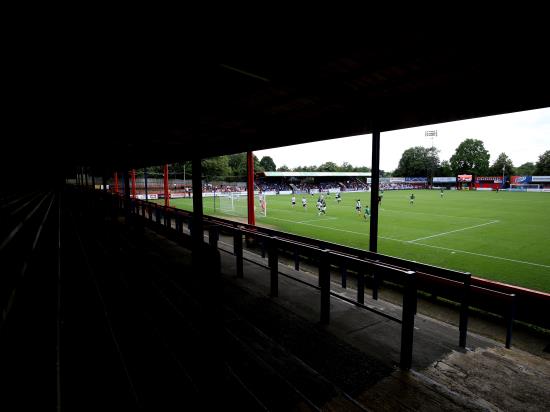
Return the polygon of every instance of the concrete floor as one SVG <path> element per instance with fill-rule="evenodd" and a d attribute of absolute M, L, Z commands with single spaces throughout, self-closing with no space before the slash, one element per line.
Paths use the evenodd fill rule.
<path fill-rule="evenodd" d="M 326 326 L 319 324 L 320 295 L 317 290 L 279 275 L 279 297 L 269 298 L 269 270 L 259 265 L 267 265 L 267 258 L 263 258 L 255 251 L 245 250 L 244 278 L 236 278 L 235 258 L 232 254 L 232 240 L 221 237 L 220 241 L 224 302 L 304 362 L 321 373 L 352 396 L 367 410 L 438 410 L 519 410 L 550 410 L 550 354 L 543 351 L 548 343 L 548 335 L 528 328 L 515 327 L 511 350 L 504 348 L 505 327 L 499 321 L 481 314 L 471 313 L 467 345 L 465 350 L 458 346 L 458 313 L 453 306 L 429 299 L 420 299 L 415 324 L 413 363 L 411 371 L 402 371 L 398 368 L 400 348 L 400 324 L 373 313 L 332 297 L 330 324 Z M 382 288 L 379 301 L 370 299 L 366 290 L 365 305 L 399 317 L 401 312 L 399 293 L 391 288 Z M 316 269 L 302 262 L 300 271 L 294 271 L 292 261 L 280 258 L 279 271 L 317 285 Z M 352 298 L 357 294 L 352 280 L 348 281 L 348 289 L 341 289 L 338 274 L 333 274 L 331 290 Z M 338 398 L 326 403 L 322 410 L 341 410 Z M 175 258 L 185 251 L 173 243 L 171 252 Z"/>
<path fill-rule="evenodd" d="M 245 251 L 245 258 L 256 263 L 244 262 L 244 279 L 235 278 L 235 258 L 228 253 L 222 253 L 222 270 L 226 281 L 250 295 L 263 298 L 263 302 L 278 306 L 366 354 L 374 363 L 391 369 L 391 373 L 370 386 L 371 380 L 367 379 L 364 389 L 353 387 L 358 400 L 369 409 L 376 410 L 550 410 L 550 355 L 542 350 L 548 342 L 547 336 L 525 328 L 515 328 L 512 349 L 504 349 L 504 326 L 488 317 L 472 315 L 466 351 L 458 347 L 458 313 L 449 305 L 442 305 L 428 299 L 420 301 L 415 323 L 413 367 L 409 373 L 398 370 L 400 333 L 400 324 L 335 298 L 331 298 L 331 320 L 329 326 L 320 326 L 319 321 L 320 295 L 318 291 L 279 275 L 279 297 L 269 299 L 269 272 L 255 263 L 267 264 L 267 259 Z M 376 301 L 365 295 L 365 304 L 399 317 L 401 309 L 396 303 L 401 299 L 397 292 L 387 288 L 382 290 L 380 299 Z M 315 269 L 302 265 L 299 273 L 290 266 L 281 265 L 279 271 L 313 284 L 317 284 Z M 341 289 L 339 279 L 335 277 L 331 286 L 333 291 L 352 297 L 356 295 L 354 288 Z M 224 243 L 219 247 L 231 249 L 228 244 Z"/>

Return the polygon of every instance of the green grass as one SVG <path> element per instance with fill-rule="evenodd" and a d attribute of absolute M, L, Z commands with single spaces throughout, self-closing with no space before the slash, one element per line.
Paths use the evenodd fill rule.
<path fill-rule="evenodd" d="M 378 252 L 390 255 L 444 267 L 470 272 L 476 276 L 543 291 L 550 293 L 550 193 L 471 192 L 445 191 L 443 199 L 438 191 L 415 191 L 416 197 L 414 206 L 409 205 L 408 197 L 411 191 L 386 191 L 380 211 Z M 318 196 L 307 196 L 308 208 L 304 211 L 301 205 L 301 195 L 297 196 L 297 205 L 292 209 L 289 195 L 269 196 L 267 200 L 267 217 L 257 216 L 257 224 L 289 232 L 368 250 L 369 238 L 369 223 L 354 211 L 355 199 L 360 198 L 363 206 L 370 203 L 370 193 L 343 193 L 343 201 L 338 205 L 333 195 L 327 199 L 327 214 L 319 216 L 315 205 Z M 246 202 L 244 198 L 234 203 L 234 210 L 222 211 L 219 203 L 214 211 L 213 198 L 204 198 L 204 213 L 241 221 L 246 215 Z M 170 205 L 188 210 L 192 209 L 190 199 L 173 199 Z M 230 208 L 230 201 L 223 199 L 221 208 Z"/>

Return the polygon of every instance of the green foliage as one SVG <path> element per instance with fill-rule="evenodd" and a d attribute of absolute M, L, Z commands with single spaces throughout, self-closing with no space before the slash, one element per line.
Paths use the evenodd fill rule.
<path fill-rule="evenodd" d="M 505 153 L 501 153 L 489 169 L 488 174 L 491 176 L 501 176 L 503 173 L 503 165 L 504 167 L 504 176 L 512 176 L 515 170 L 512 161 Z"/>
<path fill-rule="evenodd" d="M 516 168 L 515 173 L 516 175 L 523 176 L 529 176 L 534 175 L 534 174 L 536 168 L 535 164 L 531 162 L 527 162 Z"/>
<path fill-rule="evenodd" d="M 393 174 L 396 176 L 418 177 L 429 176 L 433 176 L 434 172 L 436 171 L 439 164 L 438 151 L 436 148 L 426 148 L 419 146 L 412 147 L 404 151 L 400 160 L 398 167 Z"/>
<path fill-rule="evenodd" d="M 202 160 L 203 176 L 206 180 L 221 179 L 228 176 L 232 175 L 231 171 L 233 171 L 229 165 L 229 161 L 228 156 L 220 156 Z"/>
<path fill-rule="evenodd" d="M 455 176 L 452 169 L 449 161 L 442 161 L 439 167 L 437 172 L 437 176 L 444 177 L 451 177 Z"/>
<path fill-rule="evenodd" d="M 317 171 L 324 172 L 337 172 L 339 168 L 334 162 L 326 162 L 317 167 Z"/>
<path fill-rule="evenodd" d="M 533 175 L 544 176 L 550 175 L 550 150 L 543 153 L 543 154 L 539 156 L 539 160 L 536 164 L 536 167 Z"/>
<path fill-rule="evenodd" d="M 253 155 L 254 163 L 254 169 L 255 173 L 261 172 L 265 171 L 263 165 L 262 165 L 257 157 L 258 156 Z"/>
<path fill-rule="evenodd" d="M 351 171 L 356 172 L 370 172 L 371 170 L 372 169 L 366 166 L 360 166 L 358 167 L 353 167 Z M 381 171 L 381 175 L 382 173 L 384 171 Z M 349 171 L 347 170 L 342 170 L 345 171 Z"/>
<path fill-rule="evenodd" d="M 348 162 L 344 162 L 340 167 L 339 169 L 341 169 L 338 171 L 346 172 L 350 172 L 354 171 L 354 167 L 349 163 Z"/>
<path fill-rule="evenodd" d="M 364 166 L 355 167 L 345 161 L 340 167 L 333 162 L 327 162 L 317 166 L 299 166 L 291 170 L 297 172 L 369 172 L 372 170 L 368 167 Z"/>
<path fill-rule="evenodd" d="M 214 157 L 202 160 L 203 176 L 206 180 L 241 180 L 246 179 L 247 173 L 247 153 L 237 153 L 237 154 Z M 254 172 L 271 171 L 309 171 L 314 172 L 318 171 L 339 172 L 369 172 L 371 169 L 365 166 L 355 167 L 345 161 L 340 167 L 333 162 L 327 162 L 318 166 L 301 166 L 291 169 L 288 166 L 284 165 L 277 169 L 272 157 L 266 156 L 259 160 L 254 154 Z M 169 164 L 170 175 L 175 174 L 180 178 L 183 178 L 184 172 L 187 179 L 192 178 L 192 161 Z M 162 164 L 157 166 L 152 166 L 147 169 L 150 176 L 162 176 L 164 171 Z M 137 171 L 139 176 L 143 176 L 143 168 Z"/>
<path fill-rule="evenodd" d="M 318 171 L 317 166 L 298 166 L 293 169 L 293 171 L 300 172 L 313 172 Z"/>
<path fill-rule="evenodd" d="M 276 171 L 276 165 L 272 158 L 269 156 L 265 156 L 260 160 L 260 164 L 262 168 L 263 166 L 264 171 Z"/>
<path fill-rule="evenodd" d="M 220 157 L 228 157 L 228 164 L 230 168 L 229 175 L 235 179 L 246 179 L 247 173 L 247 153 L 239 153 L 231 155 L 225 156 Z M 257 157 L 254 154 L 254 169 L 255 173 L 259 172 L 264 171 L 264 169 Z"/>
<path fill-rule="evenodd" d="M 490 156 L 488 151 L 486 150 L 482 141 L 475 139 L 466 139 L 458 146 L 454 154 L 450 159 L 451 168 L 455 174 L 472 174 L 478 176 L 486 175 L 489 169 L 489 160 Z"/>

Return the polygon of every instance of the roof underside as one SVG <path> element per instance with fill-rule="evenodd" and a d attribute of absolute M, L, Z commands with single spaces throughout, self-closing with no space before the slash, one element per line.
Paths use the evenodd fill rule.
<path fill-rule="evenodd" d="M 84 43 L 67 59 L 62 50 L 50 57 L 48 69 L 25 68 L 26 81 L 13 105 L 31 104 L 39 114 L 22 118 L 12 138 L 14 144 L 45 163 L 55 161 L 68 165 L 89 165 L 97 168 L 134 167 L 261 149 L 367 133 L 376 128 L 383 131 L 545 107 L 550 106 L 549 63 L 545 36 L 535 34 L 494 34 L 490 39 L 461 34 L 441 40 L 441 35 L 413 34 L 328 43 L 319 39 L 281 38 L 256 44 L 219 41 L 215 44 L 198 44 L 182 40 L 176 49 L 167 49 L 144 42 L 136 46 L 111 45 L 107 48 Z"/>

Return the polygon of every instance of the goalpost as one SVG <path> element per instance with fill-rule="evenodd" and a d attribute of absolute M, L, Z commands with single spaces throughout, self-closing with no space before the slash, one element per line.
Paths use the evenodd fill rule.
<path fill-rule="evenodd" d="M 267 216 L 267 196 L 263 193 L 260 192 L 258 195 L 259 208 L 259 212 L 263 217 Z"/>
<path fill-rule="evenodd" d="M 235 210 L 235 205 L 234 196 L 231 194 L 222 193 L 218 193 L 215 196 L 218 198 L 218 202 L 214 201 L 215 208 L 218 207 L 220 211 L 225 212 L 227 211 L 232 212 Z"/>
<path fill-rule="evenodd" d="M 214 209 L 220 212 L 235 216 L 246 217 L 248 212 L 247 203 L 247 194 L 226 192 L 215 193 L 214 200 Z M 257 216 L 267 216 L 267 196 L 262 193 L 254 196 L 254 208 Z"/>
<path fill-rule="evenodd" d="M 540 191 L 542 185 L 538 184 L 530 184 L 524 183 L 522 184 L 510 184 L 510 191 Z"/>
<path fill-rule="evenodd" d="M 215 210 L 219 212 L 238 217 L 243 217 L 243 218 L 247 216 L 247 195 L 242 193 L 224 192 L 216 193 L 216 199 L 214 200 Z"/>

